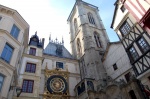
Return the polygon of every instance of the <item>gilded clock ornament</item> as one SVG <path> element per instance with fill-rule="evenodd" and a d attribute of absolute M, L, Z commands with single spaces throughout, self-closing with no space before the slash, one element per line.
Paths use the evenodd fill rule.
<path fill-rule="evenodd" d="M 65 79 L 61 76 L 57 75 L 52 75 L 54 76 L 49 77 L 47 81 L 47 90 L 51 93 L 66 93 L 67 89 L 67 83 Z"/>

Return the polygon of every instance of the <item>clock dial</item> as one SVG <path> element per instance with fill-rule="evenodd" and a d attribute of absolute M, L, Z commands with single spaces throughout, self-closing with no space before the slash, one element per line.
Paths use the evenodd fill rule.
<path fill-rule="evenodd" d="M 52 92 L 59 93 L 61 92 L 65 93 L 67 88 L 67 83 L 65 79 L 61 76 L 57 75 L 53 75 L 55 76 L 50 76 L 52 77 L 48 78 L 47 83 L 47 88 L 50 93 L 54 93 Z"/>

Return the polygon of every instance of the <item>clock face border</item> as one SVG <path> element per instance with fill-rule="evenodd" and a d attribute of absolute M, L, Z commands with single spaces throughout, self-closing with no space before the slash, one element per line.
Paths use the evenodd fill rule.
<path fill-rule="evenodd" d="M 67 89 L 67 83 L 65 79 L 63 79 L 65 78 L 59 75 L 52 75 L 54 76 L 50 76 L 47 81 L 47 89 L 51 94 L 54 93 L 66 93 Z M 64 87 L 62 91 L 60 92 L 55 92 L 53 88 L 51 88 L 51 84 L 50 86 L 51 82 L 55 79 L 61 79 L 61 81 L 63 81 L 64 86 L 63 84 Z"/>

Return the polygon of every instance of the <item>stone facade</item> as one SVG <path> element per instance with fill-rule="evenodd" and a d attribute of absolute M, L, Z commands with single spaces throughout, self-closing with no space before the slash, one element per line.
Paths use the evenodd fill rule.
<path fill-rule="evenodd" d="M 135 78 L 133 70 L 128 57 L 120 42 L 110 42 L 105 29 L 102 21 L 98 12 L 98 8 L 81 0 L 77 0 L 67 20 L 69 24 L 70 28 L 71 46 L 72 53 L 71 55 L 64 46 L 64 41 L 52 40 L 50 37 L 48 45 L 44 49 L 44 38 L 40 39 L 38 36 L 37 31 L 30 39 L 28 44 L 28 40 L 29 26 L 18 13 L 14 10 L 0 5 L 0 43 L 0 50 L 0 89 L 0 99 L 144 99 L 143 95 L 139 86 L 141 83 Z M 17 31 L 19 27 L 19 31 L 18 36 L 16 40 L 16 33 L 14 36 L 11 29 L 14 23 L 17 26 L 16 31 Z M 13 46 L 13 51 L 11 59 L 4 57 L 5 53 L 3 52 L 11 51 L 7 53 L 11 52 Z M 22 92 L 18 98 L 17 96 L 16 89 L 19 87 L 22 88 Z M 148 80 L 143 80 L 147 84 L 148 84 Z M 4 46 L 9 43 L 6 47 Z"/>

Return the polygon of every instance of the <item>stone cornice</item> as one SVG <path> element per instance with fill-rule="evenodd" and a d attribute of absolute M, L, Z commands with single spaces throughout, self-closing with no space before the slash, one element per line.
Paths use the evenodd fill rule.
<path fill-rule="evenodd" d="M 7 68 L 8 68 L 13 71 L 15 70 L 15 66 L 13 66 L 7 63 L 3 60 L 0 58 L 0 63 L 6 67 Z"/>
<path fill-rule="evenodd" d="M 22 45 L 20 42 L 13 37 L 12 37 L 8 31 L 0 29 L 0 32 L 5 34 L 9 37 L 20 46 Z"/>
<path fill-rule="evenodd" d="M 26 57 L 36 59 L 43 60 L 45 58 L 43 57 L 31 55 L 24 53 L 23 52 L 23 56 Z"/>
<path fill-rule="evenodd" d="M 79 61 L 75 59 L 63 58 L 58 57 L 54 56 L 47 55 L 43 55 L 44 58 L 47 59 L 53 60 L 58 59 L 70 62 L 74 62 L 77 63 Z"/>

